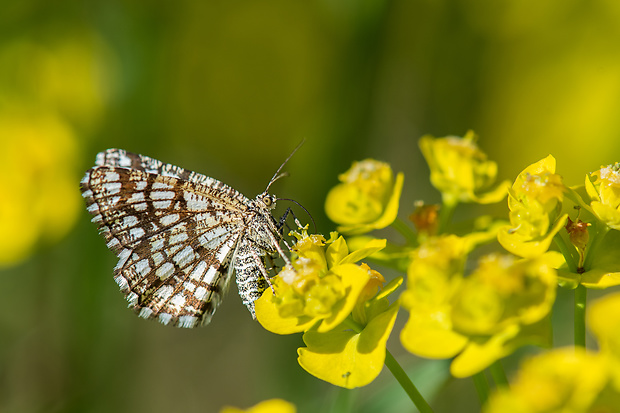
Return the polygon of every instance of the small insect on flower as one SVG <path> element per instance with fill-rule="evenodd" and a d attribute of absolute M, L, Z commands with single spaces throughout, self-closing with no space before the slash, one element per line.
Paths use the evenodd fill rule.
<path fill-rule="evenodd" d="M 143 318 L 156 318 L 162 323 L 188 328 L 208 324 L 229 285 L 234 270 L 239 293 L 251 314 L 255 319 L 254 302 L 270 284 L 266 261 L 279 256 L 290 266 L 290 261 L 280 244 L 291 250 L 282 235 L 281 226 L 271 215 L 278 199 L 268 191 L 272 183 L 284 175 L 279 172 L 296 150 L 298 146 L 276 172 L 264 191 L 254 199 L 249 199 L 237 191 L 215 179 L 121 149 L 110 149 L 97 155 L 96 166 L 89 170 L 81 181 L 81 189 L 89 211 L 111 250 L 118 256 L 119 260 L 114 270 L 116 281 L 133 309 Z"/>

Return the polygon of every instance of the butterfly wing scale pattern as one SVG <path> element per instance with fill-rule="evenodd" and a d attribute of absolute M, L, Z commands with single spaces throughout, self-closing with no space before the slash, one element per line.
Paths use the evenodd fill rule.
<path fill-rule="evenodd" d="M 117 149 L 110 149 L 97 155 L 96 166 L 88 171 L 81 182 L 82 193 L 87 203 L 87 208 L 107 242 L 107 246 L 116 254 L 119 260 L 114 270 L 116 281 L 132 307 L 142 318 L 157 318 L 161 323 L 190 328 L 208 323 L 220 302 L 236 268 L 237 282 L 244 302 L 254 317 L 253 302 L 266 287 L 262 257 L 276 250 L 270 243 L 275 238 L 265 236 L 265 218 L 256 212 L 255 204 L 237 191 L 215 179 L 140 155 Z M 254 239 L 249 235 L 257 231 L 264 232 L 260 239 Z"/>

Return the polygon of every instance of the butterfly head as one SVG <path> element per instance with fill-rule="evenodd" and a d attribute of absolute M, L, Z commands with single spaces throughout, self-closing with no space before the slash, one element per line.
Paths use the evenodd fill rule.
<path fill-rule="evenodd" d="M 263 193 L 258 195 L 256 199 L 257 203 L 262 207 L 266 209 L 271 210 L 275 208 L 276 204 L 276 197 L 266 192 Z"/>

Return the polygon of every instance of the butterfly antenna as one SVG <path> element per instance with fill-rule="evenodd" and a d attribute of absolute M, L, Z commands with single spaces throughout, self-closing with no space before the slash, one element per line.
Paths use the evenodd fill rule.
<path fill-rule="evenodd" d="M 286 159 L 277 170 L 270 181 L 265 190 L 265 192 L 267 192 L 272 184 L 277 180 L 285 176 L 288 176 L 288 173 L 284 173 L 280 174 L 280 172 L 282 169 L 295 153 L 305 142 L 305 139 L 302 139 L 302 140 Z"/>
<path fill-rule="evenodd" d="M 292 199 L 286 198 L 277 198 L 276 201 L 283 200 L 293 202 L 306 212 L 306 213 L 310 218 L 312 222 L 314 229 L 314 233 L 317 233 L 317 227 L 315 221 L 309 211 L 301 204 L 297 201 Z"/>

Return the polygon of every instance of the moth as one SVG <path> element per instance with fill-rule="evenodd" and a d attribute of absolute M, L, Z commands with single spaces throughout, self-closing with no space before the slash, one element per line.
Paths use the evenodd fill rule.
<path fill-rule="evenodd" d="M 129 303 L 139 316 L 148 319 L 158 319 L 162 324 L 188 328 L 208 324 L 220 303 L 234 274 L 240 295 L 251 314 L 255 318 L 254 302 L 270 284 L 268 273 L 268 260 L 281 256 L 287 266 L 291 262 L 280 244 L 291 250 L 281 234 L 281 225 L 271 215 L 278 199 L 268 192 L 271 184 L 283 175 L 279 172 L 297 149 L 282 164 L 263 192 L 251 199 L 216 179 L 147 157 L 120 149 L 109 149 L 96 155 L 95 166 L 87 171 L 81 182 L 81 190 L 93 222 L 97 225 L 109 248 L 118 256 L 118 262 L 114 268 L 114 278 Z"/>

